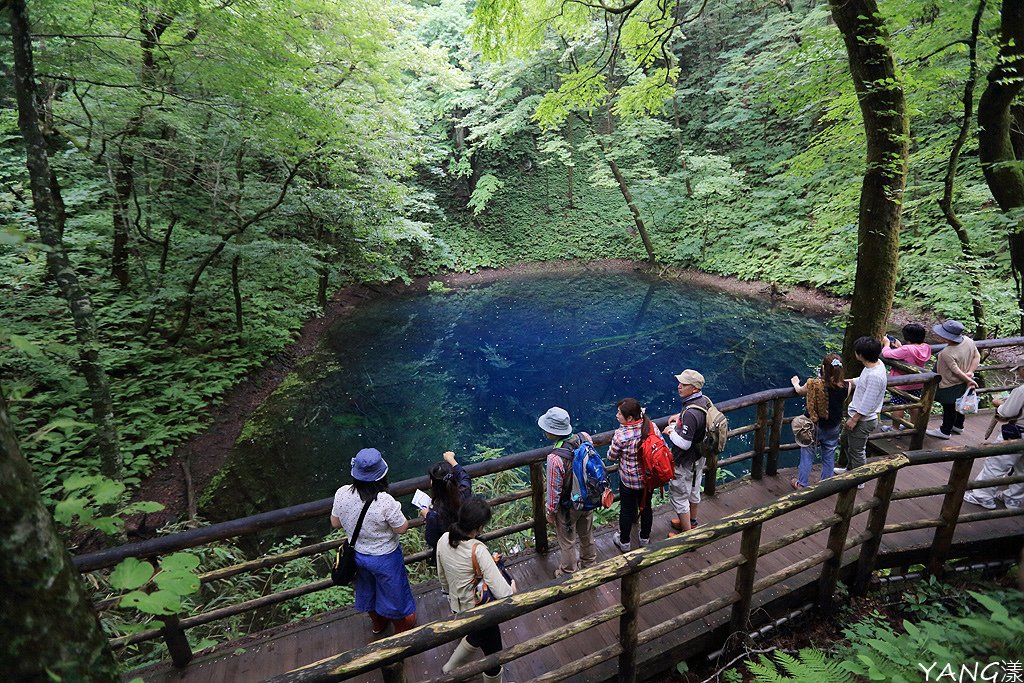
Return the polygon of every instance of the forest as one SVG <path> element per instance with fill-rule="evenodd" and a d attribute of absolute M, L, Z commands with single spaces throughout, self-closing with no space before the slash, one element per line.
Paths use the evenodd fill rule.
<path fill-rule="evenodd" d="M 208 425 L 205 416 L 233 387 L 281 355 L 306 321 L 322 315 L 336 293 L 351 285 L 404 282 L 536 262 L 630 260 L 662 277 L 692 269 L 784 290 L 803 285 L 850 301 L 843 355 L 853 366 L 852 340 L 886 331 L 893 308 L 962 321 L 976 340 L 1024 334 L 1024 166 L 1024 77 L 1024 4 L 1016 0 L 558 0 L 268 0 L 89 2 L 82 0 L 0 0 L 0 212 L 0 334 L 1 550 L 16 554 L 13 529 L 58 524 L 47 553 L 2 569 L 5 583 L 45 565 L 68 602 L 85 600 L 62 558 L 64 542 L 99 529 L 110 546 L 124 539 L 124 519 L 155 504 L 129 500 L 142 481 Z"/>

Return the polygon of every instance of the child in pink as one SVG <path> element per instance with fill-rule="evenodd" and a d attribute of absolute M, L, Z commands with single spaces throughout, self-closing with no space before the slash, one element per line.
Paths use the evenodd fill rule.
<path fill-rule="evenodd" d="M 903 327 L 903 336 L 906 341 L 902 343 L 898 340 L 890 341 L 887 335 L 882 337 L 883 350 L 881 355 L 886 358 L 893 359 L 923 369 L 931 356 L 931 346 L 924 342 L 926 333 L 924 327 L 914 322 Z M 912 384 L 894 386 L 890 389 L 898 389 L 920 398 L 923 386 L 920 382 Z M 892 398 L 892 405 L 903 405 L 913 402 L 908 399 L 894 394 Z M 887 425 L 882 427 L 882 431 L 891 431 L 896 428 L 901 430 L 905 427 L 894 421 L 892 426 Z M 909 374 L 894 368 L 890 374 L 894 377 Z M 904 411 L 893 411 L 892 418 L 903 419 Z M 916 422 L 920 410 L 915 408 L 912 412 L 912 421 Z"/>

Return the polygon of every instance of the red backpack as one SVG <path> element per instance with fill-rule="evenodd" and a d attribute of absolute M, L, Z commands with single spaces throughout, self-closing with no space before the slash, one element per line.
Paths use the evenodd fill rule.
<path fill-rule="evenodd" d="M 641 481 L 644 491 L 653 491 L 666 484 L 674 478 L 674 463 L 672 453 L 662 437 L 656 425 L 652 423 L 650 431 L 645 439 L 639 444 L 638 457 Z"/>

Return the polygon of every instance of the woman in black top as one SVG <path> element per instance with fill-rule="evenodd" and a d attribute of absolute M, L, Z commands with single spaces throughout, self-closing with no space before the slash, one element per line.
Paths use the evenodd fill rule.
<path fill-rule="evenodd" d="M 440 538 L 458 518 L 458 514 L 462 504 L 472 496 L 471 479 L 462 466 L 456 462 L 454 451 L 446 451 L 443 455 L 444 461 L 431 466 L 428 471 L 431 481 L 431 506 L 425 513 L 425 540 L 432 550 L 436 552 L 437 543 Z"/>
<path fill-rule="evenodd" d="M 798 395 L 806 396 L 807 414 L 815 425 L 815 439 L 809 446 L 801 446 L 800 460 L 797 478 L 790 480 L 794 490 L 808 486 L 810 473 L 815 457 L 816 452 L 820 447 L 822 460 L 821 480 L 832 477 L 834 473 L 834 459 L 840 435 L 843 409 L 849 390 L 845 382 L 841 358 L 835 353 L 824 356 L 818 379 L 808 379 L 804 385 L 800 385 L 798 376 L 791 377 L 791 382 Z"/>

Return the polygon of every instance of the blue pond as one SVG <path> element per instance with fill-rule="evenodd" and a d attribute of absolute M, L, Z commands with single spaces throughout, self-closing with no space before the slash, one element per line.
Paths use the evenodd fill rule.
<path fill-rule="evenodd" d="M 392 482 L 420 474 L 446 450 L 454 450 L 462 462 L 470 462 L 482 447 L 500 447 L 508 454 L 546 444 L 535 420 L 554 404 L 569 410 L 576 428 L 596 433 L 615 427 L 615 401 L 628 395 L 638 398 L 655 417 L 678 410 L 674 373 L 691 366 L 706 375 L 705 393 L 717 401 L 787 384 L 793 373 L 806 378 L 827 348 L 840 344 L 839 333 L 820 321 L 717 291 L 625 273 L 581 273 L 514 277 L 466 287 L 451 293 L 418 294 L 365 303 L 331 329 L 319 350 L 297 372 L 289 390 L 275 393 L 258 415 L 259 428 L 246 430 L 213 494 L 234 513 L 265 510 L 328 496 L 348 478 L 349 463 L 356 451 L 369 445 L 380 449 L 390 464 Z M 751 411 L 730 414 L 734 426 L 753 420 Z M 739 437 L 730 444 L 729 453 L 750 449 Z M 784 463 L 795 464 L 796 452 L 783 453 Z"/>

